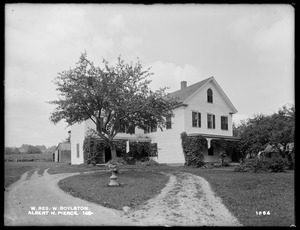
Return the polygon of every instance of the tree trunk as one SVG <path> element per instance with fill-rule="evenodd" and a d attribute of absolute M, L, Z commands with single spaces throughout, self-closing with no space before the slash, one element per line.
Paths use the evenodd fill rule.
<path fill-rule="evenodd" d="M 114 144 L 112 142 L 110 145 L 111 154 L 111 158 L 112 160 L 116 158 L 117 158 L 116 148 Z"/>

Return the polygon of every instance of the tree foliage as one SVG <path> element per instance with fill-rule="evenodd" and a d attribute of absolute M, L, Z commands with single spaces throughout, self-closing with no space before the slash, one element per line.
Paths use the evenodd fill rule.
<path fill-rule="evenodd" d="M 288 150 L 286 151 L 288 143 L 294 143 L 295 125 L 295 109 L 294 105 L 289 106 L 285 105 L 277 111 L 279 112 L 268 115 L 258 114 L 253 117 L 246 120 L 247 121 L 242 121 L 240 125 L 236 127 L 236 134 L 241 137 L 241 141 L 235 147 L 237 152 L 243 152 L 244 157 L 248 154 L 255 156 L 257 155 L 259 151 L 263 151 L 269 143 L 275 148 L 276 148 L 282 157 L 288 159 L 290 168 L 294 167 L 293 166 L 293 158 Z"/>
<path fill-rule="evenodd" d="M 12 147 L 5 147 L 5 154 L 20 154 L 21 153 L 18 148 Z"/>
<path fill-rule="evenodd" d="M 29 145 L 27 151 L 28 154 L 41 154 L 42 152 L 43 151 L 39 148 L 35 146 Z"/>
<path fill-rule="evenodd" d="M 123 125 L 126 127 L 126 132 L 133 130 L 132 127 L 138 127 L 144 129 L 150 124 L 161 128 L 165 127 L 165 117 L 170 113 L 172 114 L 171 109 L 178 103 L 167 96 L 165 92 L 166 88 L 160 89 L 154 92 L 147 87 L 151 81 L 147 79 L 151 74 L 150 69 L 144 70 L 139 60 L 134 64 L 128 64 L 119 57 L 115 66 L 111 65 L 103 58 L 104 67 L 100 68 L 87 59 L 87 55 L 85 51 L 81 56 L 75 68 L 59 73 L 54 82 L 59 93 L 59 99 L 48 103 L 56 105 L 55 111 L 51 114 L 50 119 L 54 124 L 63 119 L 70 125 L 90 119 L 94 122 L 96 129 L 92 131 L 109 145 L 112 153 L 112 158 L 116 158 L 116 150 L 113 139 L 120 131 Z"/>

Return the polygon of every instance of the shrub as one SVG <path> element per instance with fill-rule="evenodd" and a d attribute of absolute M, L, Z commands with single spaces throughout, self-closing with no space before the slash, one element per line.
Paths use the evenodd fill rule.
<path fill-rule="evenodd" d="M 247 172 L 249 171 L 257 173 L 260 172 L 284 172 L 284 170 L 287 166 L 288 164 L 287 160 L 280 157 L 276 157 L 272 158 L 262 157 L 263 158 L 258 158 L 246 159 L 245 162 L 234 168 L 235 173 L 236 172 Z"/>
<path fill-rule="evenodd" d="M 223 165 L 221 166 L 225 167 L 229 167 L 230 165 L 230 163 L 228 161 L 224 160 L 223 163 Z"/>
<path fill-rule="evenodd" d="M 124 153 L 123 156 L 123 160 L 124 160 L 126 164 L 130 165 L 134 165 L 136 162 L 136 160 L 133 156 L 132 158 L 131 152 L 127 152 L 129 153 Z"/>
<path fill-rule="evenodd" d="M 190 137 L 192 136 L 187 136 L 187 135 L 184 131 L 181 135 L 182 142 L 182 146 L 185 157 L 185 165 L 190 166 L 196 167 L 200 167 L 204 165 L 204 161 L 203 163 L 204 157 L 202 153 L 202 152 L 206 145 L 206 141 L 205 139 L 198 136 Z"/>
<path fill-rule="evenodd" d="M 107 164 L 111 164 L 120 165 L 126 164 L 126 163 L 123 158 L 124 157 L 116 157 L 116 158 L 107 162 Z"/>
<path fill-rule="evenodd" d="M 159 165 L 159 163 L 151 159 L 149 159 L 143 163 L 145 164 L 143 165 L 148 166 L 152 166 Z"/>
<path fill-rule="evenodd" d="M 248 167 L 244 167 L 244 165 L 242 164 L 239 165 L 234 167 L 233 171 L 236 172 L 249 172 L 251 169 Z"/>
<path fill-rule="evenodd" d="M 275 157 L 277 158 L 272 158 L 271 163 L 270 161 L 269 169 L 273 172 L 284 172 L 285 168 L 288 167 L 289 163 L 287 159 L 284 159 L 280 157 Z"/>

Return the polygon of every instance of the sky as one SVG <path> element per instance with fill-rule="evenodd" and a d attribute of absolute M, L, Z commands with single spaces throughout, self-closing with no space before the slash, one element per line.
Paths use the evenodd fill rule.
<path fill-rule="evenodd" d="M 5 146 L 18 147 L 24 144 L 53 146 L 67 138 L 70 127 L 63 120 L 56 125 L 51 123 L 49 117 L 55 106 L 45 102 L 58 99 L 58 93 L 53 81 L 60 72 L 74 68 L 81 54 L 86 51 L 88 59 L 101 67 L 103 58 L 113 64 L 119 56 L 128 63 L 140 60 L 145 69 L 150 68 L 152 73 L 150 87 L 154 90 L 168 86 L 167 92 L 179 90 L 181 81 L 186 80 L 187 86 L 213 76 L 239 112 L 233 116 L 233 120 L 237 125 L 242 120 L 252 117 L 256 114 L 272 114 L 284 105 L 294 104 L 295 24 L 295 12 L 293 6 L 286 4 L 174 4 L 173 5 L 97 4 L 5 4 L 5 75 L 4 79 L 5 95 Z"/>

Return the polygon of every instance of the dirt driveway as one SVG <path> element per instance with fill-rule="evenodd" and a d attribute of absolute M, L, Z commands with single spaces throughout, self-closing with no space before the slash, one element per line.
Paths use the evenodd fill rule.
<path fill-rule="evenodd" d="M 241 226 L 238 221 L 227 209 L 222 203 L 220 199 L 214 195 L 207 181 L 200 177 L 187 173 L 177 172 L 169 175 L 169 181 L 161 193 L 137 209 L 132 209 L 128 213 L 108 208 L 86 201 L 74 197 L 62 191 L 57 184 L 59 180 L 79 173 L 55 174 L 51 175 L 46 172 L 39 176 L 36 170 L 32 175 L 25 173 L 19 181 L 15 183 L 5 191 L 5 203 L 4 224 L 8 226 L 81 226 L 101 225 L 126 226 L 130 225 L 151 226 Z"/>

